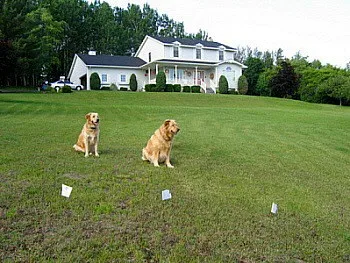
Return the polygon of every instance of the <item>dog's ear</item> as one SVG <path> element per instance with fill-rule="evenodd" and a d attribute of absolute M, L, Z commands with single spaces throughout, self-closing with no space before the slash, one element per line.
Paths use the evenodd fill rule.
<path fill-rule="evenodd" d="M 168 119 L 166 121 L 165 119 L 164 126 L 167 127 L 168 127 L 171 121 L 172 120 Z"/>
<path fill-rule="evenodd" d="M 85 118 L 88 120 L 90 120 L 91 113 L 89 113 L 85 115 Z"/>

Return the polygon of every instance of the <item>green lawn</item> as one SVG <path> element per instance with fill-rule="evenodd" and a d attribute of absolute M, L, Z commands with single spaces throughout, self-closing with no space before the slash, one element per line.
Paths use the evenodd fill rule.
<path fill-rule="evenodd" d="M 1 145 L 0 160 L 0 261 L 9 262 L 197 262 L 350 262 L 350 108 L 330 105 L 310 104 L 298 101 L 246 96 L 167 93 L 148 93 L 83 91 L 70 94 L 0 94 Z M 171 160 L 175 168 L 155 167 L 141 160 L 141 151 L 151 135 L 168 117 L 177 120 L 181 129 L 174 142 Z M 101 119 L 100 158 L 84 158 L 84 153 L 76 153 L 72 148 L 84 123 L 84 115 L 90 111 L 98 112 Z M 62 183 L 74 187 L 70 199 L 60 196 Z M 169 189 L 173 199 L 161 201 L 161 190 Z M 270 214 L 272 202 L 278 203 L 278 215 Z"/>

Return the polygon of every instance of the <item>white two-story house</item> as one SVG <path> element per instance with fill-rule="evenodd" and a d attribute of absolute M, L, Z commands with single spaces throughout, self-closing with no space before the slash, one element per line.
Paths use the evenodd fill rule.
<path fill-rule="evenodd" d="M 180 39 L 169 37 L 156 37 L 146 36 L 134 56 L 120 56 L 98 55 L 94 52 L 89 52 L 89 54 L 76 54 L 73 60 L 68 77 L 72 82 L 83 85 L 90 89 L 90 77 L 93 72 L 97 72 L 100 77 L 102 86 L 107 86 L 113 83 L 119 88 L 125 87 L 128 88 L 131 74 L 135 73 L 138 83 L 138 90 L 144 90 L 145 84 L 155 83 L 156 76 L 160 70 L 166 73 L 167 83 L 186 85 L 190 86 L 195 85 L 201 86 L 201 91 L 215 93 L 218 86 L 218 82 L 221 75 L 223 75 L 227 78 L 229 85 L 229 89 L 237 89 L 238 78 L 242 75 L 242 69 L 246 67 L 234 60 L 234 54 L 236 49 L 218 42 L 193 39 Z"/>

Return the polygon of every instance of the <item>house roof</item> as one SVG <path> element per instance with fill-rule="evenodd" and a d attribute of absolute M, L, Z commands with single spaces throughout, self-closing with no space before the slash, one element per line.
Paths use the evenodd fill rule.
<path fill-rule="evenodd" d="M 174 42 L 178 42 L 183 45 L 196 46 L 194 45 L 200 44 L 204 46 L 205 47 L 216 48 L 220 48 L 218 47 L 223 46 L 228 49 L 236 50 L 236 49 L 218 42 L 211 41 L 207 41 L 196 39 L 184 38 L 164 37 L 157 36 L 153 36 L 151 37 L 163 43 L 169 44 L 173 44 Z"/>
<path fill-rule="evenodd" d="M 101 55 L 100 55 L 99 55 L 78 54 L 78 55 L 83 61 L 86 65 L 103 66 L 114 66 L 135 67 L 139 67 L 145 64 L 146 64 L 146 62 L 138 57 L 124 56 Z"/>

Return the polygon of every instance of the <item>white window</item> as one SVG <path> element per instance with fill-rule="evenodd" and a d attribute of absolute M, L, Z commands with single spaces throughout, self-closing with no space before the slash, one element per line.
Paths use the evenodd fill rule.
<path fill-rule="evenodd" d="M 179 46 L 178 45 L 174 45 L 173 48 L 173 56 L 175 57 L 179 57 Z"/>
<path fill-rule="evenodd" d="M 196 59 L 201 59 L 201 51 L 202 51 L 200 47 L 197 47 L 196 50 Z"/>
<path fill-rule="evenodd" d="M 103 83 L 106 83 L 107 81 L 107 74 L 102 74 L 101 79 Z"/>
<path fill-rule="evenodd" d="M 177 74 L 177 78 L 181 80 L 181 79 L 185 78 L 183 77 L 184 75 L 184 70 L 180 69 L 180 71 L 178 68 Z"/>
<path fill-rule="evenodd" d="M 126 76 L 127 75 L 123 74 L 121 75 L 120 76 L 120 82 L 125 83 L 126 81 Z"/>
<path fill-rule="evenodd" d="M 219 61 L 223 61 L 224 59 L 224 51 L 223 50 L 219 50 Z"/>

